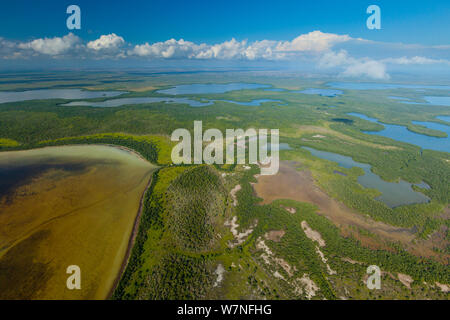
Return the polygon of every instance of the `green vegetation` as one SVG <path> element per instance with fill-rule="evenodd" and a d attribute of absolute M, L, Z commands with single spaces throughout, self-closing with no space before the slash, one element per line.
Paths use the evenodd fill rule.
<path fill-rule="evenodd" d="M 247 101 L 258 99 L 274 99 L 283 101 L 283 105 L 268 102 L 256 108 L 218 101 L 210 107 L 196 108 L 181 104 L 154 103 L 113 108 L 62 107 L 66 100 L 43 100 L 0 104 L 0 150 L 16 150 L 68 144 L 112 144 L 134 150 L 150 162 L 160 165 L 144 198 L 143 211 L 136 240 L 126 269 L 113 295 L 113 299 L 306 299 L 338 299 L 342 297 L 366 299 L 449 298 L 432 284 L 450 282 L 448 266 L 450 242 L 448 209 L 450 193 L 449 153 L 428 150 L 379 136 L 363 134 L 364 130 L 382 130 L 382 125 L 347 116 L 348 112 L 359 112 L 387 123 L 407 126 L 411 131 L 438 137 L 444 133 L 411 124 L 413 120 L 442 122 L 434 118 L 439 115 L 449 115 L 447 107 L 400 104 L 387 96 L 399 95 L 418 101 L 423 93 L 404 90 L 347 91 L 342 95 L 333 98 L 316 95 L 304 95 L 287 91 L 244 90 L 217 94 L 199 94 L 182 96 L 197 99 Z M 279 200 L 262 206 L 252 187 L 259 169 L 253 166 L 249 171 L 234 165 L 174 166 L 171 161 L 172 144 L 168 137 L 177 128 L 193 129 L 193 120 L 203 120 L 203 130 L 214 128 L 224 131 L 228 128 L 280 128 L 280 142 L 288 143 L 293 150 L 281 152 L 281 159 L 298 161 L 302 168 L 310 170 L 317 185 L 331 197 L 340 201 L 360 214 L 381 222 L 415 231 L 415 241 L 434 247 L 435 258 L 426 258 L 400 243 L 388 243 L 378 234 L 356 227 L 345 230 L 319 214 L 315 206 L 290 200 Z M 1 84 L 0 90 L 43 88 L 55 86 L 82 87 L 98 90 L 128 90 L 122 97 L 162 96 L 155 90 L 182 83 L 235 82 L 270 83 L 277 87 L 296 90 L 312 87 L 323 87 L 325 81 L 286 76 L 239 74 L 183 74 L 154 76 L 121 73 L 117 74 L 77 74 L 82 80 L 73 79 L 67 74 L 60 74 L 61 81 L 25 82 L 17 85 Z M 363 173 L 360 168 L 345 169 L 332 162 L 313 157 L 301 146 L 307 146 L 352 157 L 355 161 L 370 164 L 374 173 L 387 181 L 426 182 L 431 189 L 412 187 L 430 197 L 430 203 L 390 208 L 375 199 L 380 192 L 363 188 L 356 179 Z M 367 265 L 378 264 L 383 271 L 383 290 L 370 292 L 363 283 Z M 325 264 L 317 250 L 317 243 L 307 236 L 301 226 L 303 221 L 320 234 L 327 245 L 319 248 L 327 260 Z M 414 280 L 410 290 L 398 280 L 398 272 L 411 276 Z M 314 292 L 308 292 L 304 279 L 310 279 L 319 289 Z M 272 231 L 281 232 L 281 238 L 275 241 L 266 235 Z M 241 187 L 234 198 L 229 193 L 238 183 Z M 223 279 L 217 284 L 219 266 L 223 266 Z M 246 236 L 237 245 L 235 232 Z M 363 242 L 357 236 L 369 238 L 371 246 Z M 235 216 L 236 227 L 232 232 L 230 222 Z M 439 239 L 437 248 L 430 239 Z M 265 252 L 263 242 L 272 254 Z M 295 213 L 288 212 L 286 208 L 295 209 Z M 334 174 L 335 169 L 346 175 Z M 336 272 L 331 274 L 326 264 Z"/>
<path fill-rule="evenodd" d="M 357 177 L 363 173 L 360 168 L 345 169 L 332 162 L 311 156 L 308 151 L 304 150 L 293 151 L 288 154 L 289 159 L 298 159 L 312 170 L 321 187 L 334 197 L 342 201 L 350 207 L 377 220 L 383 221 L 393 225 L 410 228 L 415 226 L 420 230 L 421 236 L 425 237 L 447 221 L 441 217 L 442 210 L 448 205 L 450 193 L 450 174 L 448 163 L 442 159 L 442 153 L 433 151 L 425 150 L 421 152 L 415 147 L 407 147 L 403 144 L 401 149 L 387 150 L 377 150 L 372 147 L 354 143 L 346 143 L 343 149 L 342 145 L 346 142 L 337 137 L 327 136 L 327 139 L 322 139 L 318 145 L 315 141 L 302 141 L 302 145 L 350 156 L 356 161 L 363 163 L 368 163 L 372 165 L 372 171 L 386 181 L 396 181 L 400 179 L 416 183 L 423 181 L 430 185 L 430 189 L 414 188 L 431 198 L 431 202 L 427 204 L 419 204 L 390 208 L 374 198 L 379 195 L 378 191 L 365 189 L 357 181 Z M 427 220 L 433 220 L 434 229 L 428 227 L 426 233 L 422 228 Z M 295 139 L 290 138 L 289 142 L 291 146 L 301 145 Z M 344 171 L 347 176 L 333 174 L 335 170 Z M 309 133 L 301 136 L 308 140 L 313 134 Z M 383 140 L 378 137 L 374 140 L 369 142 L 377 143 Z M 348 129 L 339 131 L 349 133 Z M 400 143 L 394 144 L 400 147 Z"/>
<path fill-rule="evenodd" d="M 221 179 L 213 168 L 208 166 L 178 167 L 160 169 L 146 197 L 143 215 L 138 237 L 129 265 L 119 286 L 114 294 L 114 298 L 127 299 L 141 298 L 148 299 L 194 299 L 203 297 L 212 280 L 211 262 L 209 258 L 220 244 L 215 234 L 223 227 L 218 223 L 223 215 L 225 208 L 225 197 Z"/>
<path fill-rule="evenodd" d="M 214 244 L 218 226 L 215 226 L 215 220 L 223 213 L 224 201 L 225 200 L 223 195 L 225 191 L 218 175 L 213 173 L 213 169 L 207 166 L 202 166 L 178 177 L 169 187 L 166 195 L 169 200 L 167 207 L 168 214 L 167 221 L 168 231 L 172 234 L 174 239 L 180 248 L 184 250 L 198 251 L 207 250 Z M 208 190 L 205 197 L 205 188 L 209 189 Z"/>
<path fill-rule="evenodd" d="M 253 238 L 261 236 L 269 230 L 285 230 L 286 234 L 279 243 L 270 242 L 272 249 L 282 255 L 290 263 L 296 266 L 300 273 L 309 271 L 313 280 L 318 284 L 326 298 L 333 298 L 337 289 L 327 280 L 326 271 L 323 264 L 318 257 L 310 240 L 306 238 L 300 226 L 302 220 L 307 221 L 310 226 L 321 234 L 326 243 L 323 250 L 327 257 L 334 257 L 333 262 L 339 261 L 338 257 L 345 257 L 364 262 L 367 266 L 371 264 L 376 264 L 383 270 L 408 274 L 418 281 L 439 281 L 447 284 L 450 280 L 450 270 L 442 264 L 426 259 L 416 257 L 397 246 L 394 252 L 383 250 L 374 250 L 362 247 L 360 243 L 352 238 L 345 238 L 341 236 L 338 228 L 326 218 L 318 215 L 314 206 L 290 200 L 279 200 L 270 205 L 256 206 L 257 200 L 253 195 L 253 190 L 248 182 L 253 181 L 253 172 L 248 172 L 241 182 L 243 188 L 239 195 L 239 204 L 237 211 L 243 224 L 257 218 L 259 227 L 254 231 Z M 289 214 L 283 207 L 296 208 L 297 214 Z"/>
<path fill-rule="evenodd" d="M 19 146 L 19 143 L 13 140 L 9 139 L 4 139 L 0 138 L 0 148 L 4 148 L 15 147 Z"/>
<path fill-rule="evenodd" d="M 207 166 L 186 166 L 160 169 L 146 197 L 146 205 L 137 243 L 126 272 L 112 298 L 120 299 L 193 299 L 217 297 L 228 298 L 305 298 L 305 293 L 298 294 L 298 280 L 306 273 L 319 288 L 314 298 L 337 299 L 345 286 L 347 297 L 375 299 L 361 280 L 368 265 L 378 264 L 384 272 L 409 274 L 418 284 L 423 281 L 449 283 L 450 273 L 447 267 L 431 260 L 418 258 L 395 245 L 389 250 L 375 250 L 364 247 L 356 239 L 343 237 L 336 226 L 324 217 L 317 215 L 315 206 L 290 200 L 278 200 L 269 205 L 259 205 L 259 199 L 255 197 L 250 183 L 255 181 L 253 175 L 259 171 L 256 167 L 246 171 L 235 169 L 235 175 L 225 178 L 229 189 L 237 182 L 243 187 L 237 194 L 238 205 L 233 209 L 229 200 L 227 208 L 222 205 L 206 213 L 209 221 L 222 221 L 235 210 L 241 230 L 246 230 L 257 220 L 257 226 L 244 243 L 235 247 L 228 247 L 225 240 L 230 240 L 229 233 L 216 223 L 215 233 L 222 235 L 211 241 L 214 222 L 195 227 L 196 220 L 205 221 L 205 202 L 201 200 L 206 197 L 214 203 L 215 195 L 223 201 L 223 185 L 214 169 Z M 322 250 L 337 273 L 333 275 L 327 274 L 327 268 L 316 251 L 316 244 L 307 237 L 301 227 L 302 221 L 306 221 L 313 229 L 319 232 L 326 243 Z M 385 277 L 384 282 L 389 283 L 389 289 L 380 294 L 385 298 L 405 298 L 412 293 L 402 289 L 402 284 L 397 280 Z M 283 259 L 290 267 L 290 274 L 276 263 L 266 264 L 257 245 L 262 238 L 277 259 Z M 217 276 L 214 271 L 218 263 L 224 264 L 226 272 L 220 290 L 213 285 Z M 444 298 L 439 292 L 429 289 L 424 293 L 418 286 L 413 292 L 419 297 Z M 285 233 L 279 242 L 267 240 L 265 235 L 272 230 L 283 230 Z M 194 203 L 189 212 L 190 222 L 182 214 L 187 212 L 182 205 L 173 207 L 174 195 L 179 203 Z M 185 230 L 171 227 L 176 220 Z M 285 280 L 273 278 L 276 270 Z M 296 214 L 289 213 L 285 207 L 295 208 Z M 346 262 L 342 259 L 358 261 L 357 265 Z M 191 188 L 195 191 L 190 193 L 183 192 Z"/>

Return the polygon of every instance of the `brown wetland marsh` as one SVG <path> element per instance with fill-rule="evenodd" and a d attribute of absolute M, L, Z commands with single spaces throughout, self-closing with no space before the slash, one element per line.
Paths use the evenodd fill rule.
<path fill-rule="evenodd" d="M 118 276 L 125 257 L 142 196 L 156 167 L 132 152 L 114 147 L 99 145 L 76 146 L 52 147 L 32 150 L 7 152 L 0 153 L 0 265 L 0 299 L 105 299 Z M 66 280 L 70 275 L 65 273 L 68 265 L 78 265 L 81 270 L 81 290 L 70 290 L 66 288 Z"/>
<path fill-rule="evenodd" d="M 257 183 L 252 185 L 257 196 L 263 199 L 261 204 L 267 204 L 279 199 L 289 199 L 301 202 L 311 203 L 317 206 L 319 214 L 325 216 L 341 229 L 344 236 L 352 235 L 357 238 L 363 245 L 377 249 L 388 249 L 381 243 L 370 237 L 362 236 L 359 232 L 355 233 L 355 229 L 367 230 L 377 236 L 378 239 L 383 239 L 389 242 L 400 242 L 412 253 L 422 256 L 435 258 L 439 260 L 439 256 L 432 249 L 432 240 L 412 241 L 416 238 L 411 230 L 390 225 L 379 221 L 375 221 L 369 217 L 361 214 L 350 208 L 341 202 L 332 198 L 317 185 L 310 170 L 297 168 L 302 164 L 294 161 L 281 161 L 279 171 L 276 175 L 266 176 L 258 176 Z"/>

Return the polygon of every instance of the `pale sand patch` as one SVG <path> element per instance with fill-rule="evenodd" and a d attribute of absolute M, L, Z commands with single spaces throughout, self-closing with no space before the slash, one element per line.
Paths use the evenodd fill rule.
<path fill-rule="evenodd" d="M 306 273 L 301 277 L 303 278 L 297 279 L 297 280 L 303 285 L 306 292 L 306 295 L 307 299 L 311 299 L 312 297 L 316 296 L 316 294 L 319 289 L 319 288 L 315 283 L 314 281 L 310 279 L 308 275 Z M 301 295 L 304 292 L 300 292 Z"/>
<path fill-rule="evenodd" d="M 442 284 L 438 282 L 435 282 L 436 286 L 438 286 L 441 290 L 441 291 L 446 293 L 450 292 L 450 285 L 446 284 Z"/>
<path fill-rule="evenodd" d="M 265 251 L 264 252 L 261 256 L 266 264 L 270 264 L 270 260 L 269 257 L 273 255 L 273 253 L 270 249 L 260 237 L 257 240 L 256 244 L 256 248 L 259 250 Z"/>
<path fill-rule="evenodd" d="M 286 281 L 286 279 L 277 271 L 275 271 L 273 275 L 274 275 L 275 278 L 281 279 Z"/>
<path fill-rule="evenodd" d="M 353 264 L 359 264 L 361 265 L 365 263 L 359 261 L 353 260 L 349 258 L 345 257 L 346 258 L 341 258 L 342 261 L 347 262 Z"/>
<path fill-rule="evenodd" d="M 225 270 L 222 264 L 219 264 L 217 267 L 216 271 L 215 269 L 215 273 L 217 276 L 217 278 L 213 286 L 213 287 L 217 287 L 222 281 L 223 279 L 223 275 L 225 271 Z"/>
<path fill-rule="evenodd" d="M 281 238 L 284 236 L 285 232 L 284 230 L 274 230 L 270 231 L 265 234 L 265 238 L 269 240 L 271 240 L 275 242 L 280 242 Z"/>
<path fill-rule="evenodd" d="M 397 280 L 395 276 L 390 272 L 381 271 L 381 275 L 383 276 L 388 275 L 391 279 L 396 280 Z"/>
<path fill-rule="evenodd" d="M 233 200 L 233 206 L 237 206 L 238 202 L 236 198 L 236 194 L 240 189 L 241 191 L 241 184 L 240 186 L 239 184 L 235 186 L 230 192 L 231 196 Z"/>
<path fill-rule="evenodd" d="M 291 207 L 290 207 L 280 206 L 283 208 L 287 211 L 292 214 L 295 214 L 296 213 L 296 209 Z"/>
<path fill-rule="evenodd" d="M 293 275 L 293 271 L 292 273 L 291 267 L 284 259 L 280 258 L 276 257 L 278 258 L 274 258 L 274 259 L 277 263 L 279 265 L 284 269 L 289 276 L 290 277 L 294 276 Z"/>
<path fill-rule="evenodd" d="M 270 249 L 261 238 L 260 236 L 257 240 L 256 247 L 258 250 L 262 250 L 263 251 L 268 255 L 273 255 L 273 253 Z"/>
<path fill-rule="evenodd" d="M 217 116 L 216 119 L 219 120 L 225 120 L 230 121 L 234 120 L 236 121 L 240 119 L 226 116 Z"/>
<path fill-rule="evenodd" d="M 313 241 L 317 242 L 320 247 L 324 247 L 326 244 L 322 237 L 321 237 L 320 233 L 310 228 L 306 221 L 302 221 L 301 224 L 302 228 L 304 231 L 307 237 Z"/>
<path fill-rule="evenodd" d="M 283 258 L 274 257 L 273 253 L 270 249 L 265 243 L 264 240 L 259 237 L 256 242 L 256 248 L 265 252 L 261 256 L 266 264 L 270 265 L 274 262 L 281 266 L 290 278 L 294 275 L 292 270 L 297 271 L 296 267 L 292 268 Z M 294 291 L 297 295 L 302 296 L 305 291 L 306 298 L 310 299 L 315 296 L 317 292 L 320 288 L 309 277 L 306 273 L 300 278 L 293 279 L 295 280 L 289 283 L 294 286 Z M 287 280 L 277 271 L 274 272 L 274 277 L 280 279 Z"/>
<path fill-rule="evenodd" d="M 404 274 L 398 273 L 398 277 L 399 281 L 409 289 L 411 289 L 411 283 L 414 281 L 413 278 L 408 275 Z"/>
<path fill-rule="evenodd" d="M 235 239 L 233 242 L 229 242 L 229 247 L 234 247 L 243 243 L 246 239 L 253 231 L 257 224 L 257 220 L 255 220 L 254 224 L 251 225 L 250 228 L 240 233 L 239 233 L 237 229 L 239 226 L 239 224 L 237 224 L 237 216 L 234 216 L 231 221 L 225 221 L 224 225 L 228 227 L 230 227 L 230 231 L 231 231 Z"/>
<path fill-rule="evenodd" d="M 286 273 L 287 273 L 289 277 L 293 276 L 292 268 L 284 259 L 277 257 L 275 257 L 273 253 L 270 249 L 261 238 L 260 236 L 257 240 L 256 244 L 256 248 L 259 250 L 265 251 L 264 252 L 261 256 L 266 264 L 271 265 L 273 261 L 274 262 L 283 268 Z"/>
<path fill-rule="evenodd" d="M 337 274 L 337 272 L 331 268 L 327 262 L 328 260 L 325 256 L 323 252 L 316 246 L 316 251 L 319 255 L 321 258 L 322 262 L 326 265 L 328 274 L 331 275 Z"/>

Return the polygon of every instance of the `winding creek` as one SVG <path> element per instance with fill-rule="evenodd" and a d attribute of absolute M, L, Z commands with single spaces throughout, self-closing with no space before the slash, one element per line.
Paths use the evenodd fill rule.
<path fill-rule="evenodd" d="M 423 194 L 412 189 L 412 184 L 401 180 L 398 182 L 389 182 L 385 181 L 371 171 L 371 165 L 357 162 L 350 157 L 330 152 L 322 151 L 307 147 L 302 147 L 310 152 L 313 156 L 335 162 L 337 162 L 339 166 L 349 169 L 353 167 L 358 167 L 364 169 L 364 175 L 358 176 L 358 181 L 363 187 L 376 189 L 382 193 L 377 199 L 392 208 L 399 206 L 420 203 L 425 203 L 429 201 L 429 198 Z M 415 185 L 424 188 L 429 188 L 429 186 L 422 182 L 423 183 Z"/>
<path fill-rule="evenodd" d="M 427 122 L 413 121 L 414 124 L 421 125 L 431 129 L 441 131 L 446 133 L 447 137 L 443 138 L 430 136 L 409 131 L 406 126 L 387 124 L 379 122 L 378 119 L 372 118 L 360 113 L 351 112 L 346 114 L 365 120 L 383 125 L 384 129 L 381 131 L 364 131 L 364 133 L 383 136 L 399 141 L 416 145 L 424 149 L 436 150 L 437 151 L 450 152 L 450 126 L 432 122 Z"/>

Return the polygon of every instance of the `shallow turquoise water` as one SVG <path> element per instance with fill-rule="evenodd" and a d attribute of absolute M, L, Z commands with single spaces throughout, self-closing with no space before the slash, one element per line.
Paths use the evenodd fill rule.
<path fill-rule="evenodd" d="M 358 181 L 362 186 L 379 190 L 383 194 L 375 199 L 381 201 L 391 208 L 403 205 L 415 204 L 420 203 L 425 203 L 429 202 L 429 198 L 423 194 L 412 189 L 412 184 L 402 180 L 399 182 L 387 182 L 382 179 L 371 171 L 371 165 L 357 162 L 350 157 L 330 152 L 322 151 L 307 147 L 301 147 L 311 152 L 313 156 L 317 157 L 338 163 L 339 166 L 346 168 L 358 167 L 364 169 L 364 175 L 358 177 Z M 417 186 L 425 188 L 429 187 L 428 185 L 422 182 L 421 184 L 416 184 Z"/>

